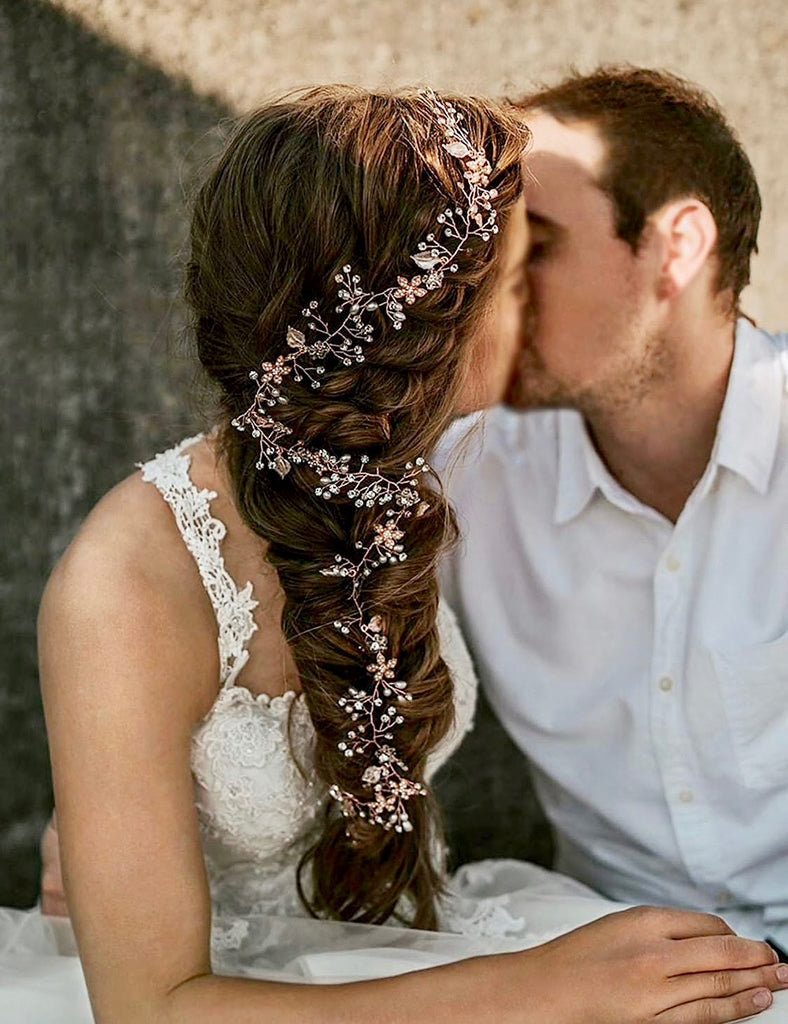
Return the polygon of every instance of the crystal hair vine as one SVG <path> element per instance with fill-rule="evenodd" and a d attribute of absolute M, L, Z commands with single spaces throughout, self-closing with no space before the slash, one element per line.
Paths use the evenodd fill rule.
<path fill-rule="evenodd" d="M 457 271 L 456 257 L 472 237 L 488 241 L 498 230 L 493 204 L 498 192 L 488 186 L 492 169 L 483 149 L 474 147 L 462 123 L 464 114 L 429 90 L 421 94 L 430 107 L 444 136 L 443 149 L 461 163 L 463 204 L 450 205 L 438 217 L 439 229 L 427 235 L 410 258 L 420 272 L 411 276 L 398 276 L 395 285 L 376 293 L 366 292 L 349 264 L 336 276 L 338 325 L 332 328 L 312 300 L 302 312 L 308 332 L 289 326 L 286 335 L 287 352 L 249 374 L 258 386 L 251 406 L 232 423 L 240 432 L 248 429 L 259 444 L 258 469 L 271 469 L 284 479 L 295 465 L 307 466 L 319 478 L 314 493 L 326 500 L 345 497 L 359 507 L 380 508 L 369 539 L 357 542 L 354 559 L 337 554 L 334 563 L 320 570 L 323 575 L 346 578 L 350 584 L 349 615 L 332 623 L 343 635 L 358 629 L 370 658 L 368 688 L 351 687 L 337 702 L 349 717 L 346 737 L 337 745 L 346 757 L 370 762 L 360 776 L 370 795 L 366 800 L 333 784 L 329 790 L 347 819 L 361 818 L 391 831 L 412 831 L 406 803 L 411 797 L 427 793 L 423 784 L 408 778 L 409 768 L 397 753 L 394 730 L 403 723 L 402 706 L 413 699 L 405 680 L 397 679 L 397 658 L 388 656 L 389 641 L 383 617 L 366 608 L 363 598 L 364 582 L 377 569 L 407 560 L 405 521 L 424 514 L 430 507 L 420 496 L 419 479 L 430 470 L 423 456 L 408 462 L 397 480 L 372 467 L 368 456 L 335 455 L 312 447 L 292 436 L 293 431 L 276 418 L 276 408 L 289 402 L 283 386 L 288 379 L 319 389 L 329 360 L 341 367 L 364 362 L 364 347 L 371 339 L 375 328 L 365 317 L 380 310 L 398 331 L 406 319 L 405 308 L 443 285 L 445 274 Z"/>

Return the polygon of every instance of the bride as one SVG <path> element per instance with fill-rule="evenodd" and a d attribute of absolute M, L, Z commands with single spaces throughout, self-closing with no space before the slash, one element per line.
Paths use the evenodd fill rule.
<path fill-rule="evenodd" d="M 476 681 L 452 615 L 439 601 L 435 565 L 457 528 L 426 459 L 454 415 L 501 401 L 509 383 L 525 314 L 527 233 L 520 164 L 529 133 L 511 112 L 490 103 L 427 93 L 378 94 L 324 87 L 268 106 L 241 122 L 195 204 L 186 285 L 199 358 L 220 395 L 215 429 L 152 459 L 100 501 L 51 577 L 40 615 L 40 660 L 66 892 L 73 925 L 32 912 L 5 911 L 0 922 L 0 1020 L 114 1024 L 373 1021 L 586 1024 L 713 1024 L 757 1013 L 779 986 L 768 946 L 734 936 L 722 921 L 704 914 L 612 905 L 570 880 L 516 861 L 484 862 L 446 878 L 440 820 L 428 783 L 471 725 Z"/>

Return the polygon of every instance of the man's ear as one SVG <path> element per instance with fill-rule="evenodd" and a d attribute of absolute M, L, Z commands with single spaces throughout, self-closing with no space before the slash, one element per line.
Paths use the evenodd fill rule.
<path fill-rule="evenodd" d="M 694 198 L 686 197 L 669 203 L 657 210 L 649 219 L 653 230 L 660 241 L 661 256 L 658 289 L 661 298 L 670 299 L 680 294 L 698 275 L 704 267 L 717 242 L 718 233 L 716 224 L 710 211 L 704 203 Z"/>

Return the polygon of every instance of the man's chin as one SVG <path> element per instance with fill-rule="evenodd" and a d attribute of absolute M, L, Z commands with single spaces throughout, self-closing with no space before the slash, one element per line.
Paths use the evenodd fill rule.
<path fill-rule="evenodd" d="M 521 348 L 510 379 L 502 399 L 502 404 L 512 409 L 519 410 L 539 409 L 551 405 L 551 397 L 555 389 L 534 345 L 530 331 Z"/>

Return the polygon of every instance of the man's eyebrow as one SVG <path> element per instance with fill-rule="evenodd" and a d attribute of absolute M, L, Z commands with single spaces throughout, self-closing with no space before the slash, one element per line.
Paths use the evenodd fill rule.
<path fill-rule="evenodd" d="M 556 230 L 560 229 L 560 225 L 552 219 L 527 208 L 526 212 L 528 221 L 530 225 Z"/>

